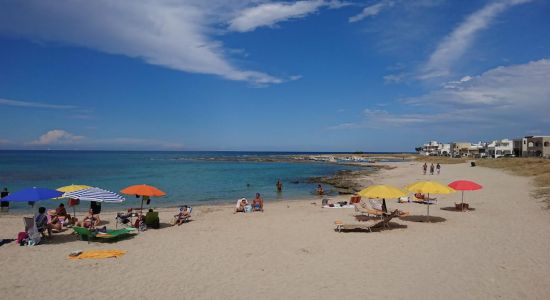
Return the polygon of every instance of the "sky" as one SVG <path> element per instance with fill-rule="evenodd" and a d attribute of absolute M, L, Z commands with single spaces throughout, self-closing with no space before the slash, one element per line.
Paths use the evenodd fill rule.
<path fill-rule="evenodd" d="M 450 141 L 485 141 L 529 135 L 550 135 L 550 0 L 459 1 L 431 0 L 384 0 L 362 1 L 328 0 L 278 1 L 260 0 L 134 0 L 122 1 L 36 0 L 20 1 L 0 0 L 0 149 L 145 150 L 312 151 L 410 151 L 429 140 Z"/>

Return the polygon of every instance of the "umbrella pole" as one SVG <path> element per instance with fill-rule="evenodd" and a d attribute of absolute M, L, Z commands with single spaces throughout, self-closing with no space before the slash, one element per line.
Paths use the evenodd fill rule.
<path fill-rule="evenodd" d="M 461 207 L 462 213 L 464 210 L 464 200 L 463 202 L 464 195 L 464 191 L 462 191 L 462 196 Z"/>
<path fill-rule="evenodd" d="M 426 221 L 429 222 L 430 222 L 429 219 L 429 210 L 430 204 L 426 204 L 427 206 L 427 216 Z"/>

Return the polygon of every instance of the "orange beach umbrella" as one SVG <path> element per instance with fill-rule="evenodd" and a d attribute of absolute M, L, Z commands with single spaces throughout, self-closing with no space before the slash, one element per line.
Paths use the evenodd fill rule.
<path fill-rule="evenodd" d="M 140 211 L 141 210 L 142 212 L 143 208 L 143 202 L 145 197 L 161 197 L 166 195 L 167 194 L 163 191 L 155 187 L 144 184 L 140 185 L 135 185 L 127 187 L 121 190 L 120 192 L 124 194 L 131 195 L 141 196 L 142 198 Z"/>
<path fill-rule="evenodd" d="M 159 197 L 164 196 L 167 194 L 165 192 L 153 186 L 145 185 L 147 184 L 144 184 L 140 185 L 135 185 L 127 187 L 121 190 L 120 192 L 125 194 L 132 195 L 144 196 L 153 197 Z"/>

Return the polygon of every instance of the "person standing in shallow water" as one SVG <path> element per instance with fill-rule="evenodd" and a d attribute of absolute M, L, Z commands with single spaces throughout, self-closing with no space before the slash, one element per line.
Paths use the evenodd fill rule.
<path fill-rule="evenodd" d="M 439 163 L 437 163 L 436 169 L 437 171 L 438 176 L 440 173 L 441 167 Z"/>
<path fill-rule="evenodd" d="M 431 163 L 430 170 L 430 175 L 434 175 L 434 167 L 433 163 Z"/>
<path fill-rule="evenodd" d="M 277 192 L 282 192 L 283 186 L 282 181 L 281 183 L 280 179 L 278 179 L 276 184 Z"/>

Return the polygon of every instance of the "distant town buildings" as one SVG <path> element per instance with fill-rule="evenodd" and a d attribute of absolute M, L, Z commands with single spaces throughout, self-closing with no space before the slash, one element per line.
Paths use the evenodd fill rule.
<path fill-rule="evenodd" d="M 495 140 L 488 142 L 479 142 L 475 143 L 467 142 L 457 142 L 443 143 L 436 141 L 431 141 L 415 149 L 419 154 L 433 156 L 471 157 L 479 158 L 484 157 L 498 158 L 499 157 L 541 157 L 550 158 L 550 136 L 528 136 L 518 139 L 507 139 Z"/>

